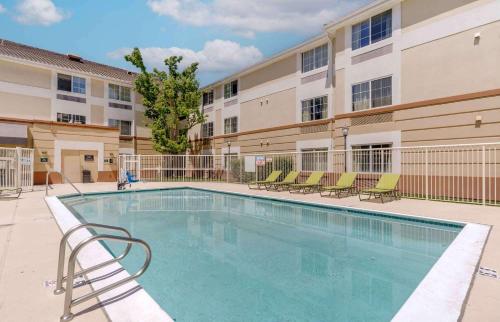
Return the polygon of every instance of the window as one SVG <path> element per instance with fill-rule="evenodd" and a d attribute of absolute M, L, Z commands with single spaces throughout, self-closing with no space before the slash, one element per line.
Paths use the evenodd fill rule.
<path fill-rule="evenodd" d="M 353 111 L 357 111 L 372 108 L 390 105 L 392 104 L 392 76 L 374 80 L 358 84 L 352 85 L 352 107 Z"/>
<path fill-rule="evenodd" d="M 360 172 L 372 172 L 376 173 L 391 172 L 392 170 L 392 144 L 373 144 L 367 145 L 352 146 L 353 171 Z"/>
<path fill-rule="evenodd" d="M 233 81 L 224 85 L 224 98 L 227 99 L 236 96 L 238 93 L 238 81 L 236 80 Z"/>
<path fill-rule="evenodd" d="M 63 113 L 57 113 L 57 122 L 70 123 L 82 124 L 86 124 L 86 116 L 80 115 L 69 114 Z"/>
<path fill-rule="evenodd" d="M 302 71 L 303 73 L 328 65 L 328 44 L 323 45 L 302 53 Z"/>
<path fill-rule="evenodd" d="M 301 154 L 302 158 L 302 171 L 327 171 L 328 159 L 328 148 L 318 148 L 314 149 L 303 149 Z"/>
<path fill-rule="evenodd" d="M 57 77 L 57 89 L 61 91 L 71 92 L 75 93 L 84 94 L 86 93 L 86 80 L 83 78 L 62 74 L 58 74 Z"/>
<path fill-rule="evenodd" d="M 302 120 L 303 122 L 307 121 L 316 120 L 327 118 L 328 104 L 328 100 L 327 96 L 322 96 L 324 97 L 319 97 L 302 101 Z"/>
<path fill-rule="evenodd" d="M 384 39 L 392 37 L 392 10 L 387 10 L 389 11 L 384 12 L 352 26 L 352 50 L 367 46 L 371 43 L 375 43 Z"/>
<path fill-rule="evenodd" d="M 230 117 L 232 118 L 228 118 L 224 119 L 224 134 L 227 134 L 234 133 L 238 132 L 238 118 L 236 117 Z"/>
<path fill-rule="evenodd" d="M 108 125 L 111 127 L 119 128 L 120 130 L 120 135 L 128 136 L 132 135 L 132 122 L 123 120 L 109 119 L 108 121 Z"/>
<path fill-rule="evenodd" d="M 203 100 L 202 105 L 204 106 L 213 104 L 214 100 L 214 92 L 212 89 L 211 91 L 203 93 Z"/>
<path fill-rule="evenodd" d="M 370 44 L 370 26 L 369 19 L 362 22 L 352 26 L 352 50 L 353 50 L 366 46 Z"/>
<path fill-rule="evenodd" d="M 113 84 L 109 84 L 108 89 L 108 93 L 109 99 L 124 101 L 129 102 L 131 101 L 131 89 L 128 87 L 121 86 Z"/>
<path fill-rule="evenodd" d="M 369 82 L 364 82 L 366 83 L 357 84 L 352 86 L 352 97 L 353 111 L 357 111 L 365 109 L 368 109 L 370 106 L 369 95 L 370 97 L 369 86 Z"/>
<path fill-rule="evenodd" d="M 392 36 L 392 9 L 385 12 L 375 16 L 371 18 L 371 42 L 374 43 Z"/>
<path fill-rule="evenodd" d="M 201 130 L 201 134 L 202 138 L 207 138 L 212 137 L 214 133 L 213 122 L 210 122 L 202 124 Z"/>

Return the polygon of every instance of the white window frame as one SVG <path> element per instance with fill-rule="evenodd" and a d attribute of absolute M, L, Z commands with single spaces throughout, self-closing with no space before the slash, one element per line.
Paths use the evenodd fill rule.
<path fill-rule="evenodd" d="M 328 66 L 329 62 L 329 45 L 330 44 L 327 43 L 320 45 L 308 50 L 301 53 L 301 70 L 302 74 L 306 74 L 315 70 Z M 320 66 L 319 67 L 319 62 L 317 59 L 317 52 L 321 52 L 319 51 L 324 49 L 322 48 L 326 48 L 324 53 L 326 56 L 321 58 L 326 58 L 326 63 Z M 312 68 L 307 70 L 305 70 L 305 63 L 306 55 L 311 55 L 312 53 Z M 323 60 L 321 61 L 323 64 Z"/>
<path fill-rule="evenodd" d="M 368 110 L 374 108 L 379 108 L 389 106 L 393 104 L 393 75 L 389 75 L 385 76 L 369 80 L 352 84 L 351 87 L 351 111 L 354 112 L 365 110 Z M 391 97 L 390 95 L 391 100 L 390 104 L 378 106 L 373 106 L 373 105 L 372 98 L 373 100 L 372 91 L 373 89 L 372 84 L 373 82 L 385 79 L 388 79 L 386 78 L 390 78 L 391 90 Z M 359 109 L 355 110 L 354 105 L 355 103 L 353 90 L 354 86 L 365 84 L 366 83 L 368 83 L 368 106 L 367 108 Z"/>
<path fill-rule="evenodd" d="M 112 125 L 112 123 L 116 123 L 116 126 L 117 124 L 120 131 L 120 135 L 123 136 L 133 136 L 133 121 L 128 120 L 124 120 L 108 118 L 108 126 L 114 126 L 115 124 Z M 130 134 L 124 134 L 122 133 L 123 129 L 123 123 L 124 123 L 126 122 L 130 123 Z"/>
<path fill-rule="evenodd" d="M 230 134 L 237 133 L 238 131 L 238 118 L 237 116 L 233 116 L 224 119 L 224 134 Z M 225 130 L 227 130 L 226 125 L 226 121 L 230 122 L 229 123 L 229 132 Z M 236 129 L 235 130 L 235 131 L 232 130 Z"/>
<path fill-rule="evenodd" d="M 361 21 L 352 25 L 351 26 L 351 50 L 354 51 L 382 41 L 382 40 L 391 38 L 393 34 L 393 27 L 394 29 L 393 22 L 394 19 L 393 14 L 393 9 L 391 8 Z M 390 34 L 389 35 L 379 39 L 375 41 L 372 40 L 373 33 L 372 32 L 373 24 L 372 19 L 375 17 L 386 14 L 388 12 L 390 12 L 391 22 Z M 368 44 L 364 45 L 354 48 L 353 43 L 354 45 L 354 28 L 359 25 L 365 23 L 368 22 Z M 360 41 L 360 39 L 357 40 Z"/>
<path fill-rule="evenodd" d="M 111 101 L 112 100 L 131 103 L 132 97 L 132 90 L 130 87 L 118 85 L 118 84 L 109 83 L 108 86 L 108 97 Z M 117 98 L 113 97 L 111 97 L 111 88 L 113 87 L 117 87 L 118 93 L 117 91 L 118 96 Z M 124 90 L 128 90 L 128 96 L 124 94 Z"/>
<path fill-rule="evenodd" d="M 370 144 L 359 144 L 351 146 L 352 154 L 352 170 L 356 172 L 365 173 L 391 173 L 393 170 L 394 155 L 393 150 L 393 143 L 372 143 Z M 358 151 L 365 151 L 368 160 L 367 164 L 363 163 L 355 162 L 355 160 L 359 160 L 359 158 L 363 158 L 363 153 Z M 379 157 L 381 161 L 378 170 L 375 163 L 376 153 L 380 153 Z M 368 166 L 368 169 L 365 167 Z"/>
<path fill-rule="evenodd" d="M 56 118 L 57 122 L 64 123 L 83 124 L 87 124 L 86 121 L 87 117 L 84 115 L 73 114 L 69 113 L 57 112 L 56 114 Z M 83 118 L 83 122 L 82 123 L 81 118 Z M 67 121 L 63 120 L 67 118 Z"/>
<path fill-rule="evenodd" d="M 302 122 L 306 122 L 324 119 L 328 118 L 328 95 L 320 95 L 322 96 L 318 96 L 311 98 L 305 99 L 301 101 L 301 118 Z M 320 99 L 322 98 L 323 99 L 324 113 L 323 117 L 318 119 L 314 118 L 315 119 L 304 120 L 304 103 L 308 101 L 312 101 L 313 105 L 314 108 L 314 103 L 316 99 Z M 315 114 L 317 113 L 313 113 L 313 115 Z M 310 114 L 310 112 L 307 113 Z"/>
<path fill-rule="evenodd" d="M 209 106 L 214 104 L 214 90 L 209 90 L 211 91 L 204 92 L 202 95 L 202 106 Z M 207 103 L 205 103 L 205 95 L 207 95 Z"/>
<path fill-rule="evenodd" d="M 201 137 L 204 138 L 209 138 L 214 136 L 214 123 L 212 120 L 211 122 L 207 122 L 202 124 L 201 127 Z"/>
<path fill-rule="evenodd" d="M 56 76 L 56 87 L 58 92 L 68 93 L 72 93 L 80 95 L 86 95 L 87 91 L 87 82 L 86 78 L 67 74 L 61 73 L 57 73 Z M 71 90 L 69 91 L 64 90 L 59 88 L 59 76 L 63 76 L 70 77 L 71 79 Z M 75 91 L 75 82 L 82 80 L 83 80 L 84 87 L 83 89 L 83 93 L 79 91 Z"/>
<path fill-rule="evenodd" d="M 223 92 L 224 98 L 225 100 L 233 98 L 238 96 L 239 92 L 239 84 L 240 86 L 238 79 L 236 79 L 224 84 L 223 88 Z M 226 97 L 226 86 L 230 86 L 229 96 Z M 233 83 L 235 83 L 236 81 L 236 93 L 233 93 L 232 91 L 233 87 Z"/>

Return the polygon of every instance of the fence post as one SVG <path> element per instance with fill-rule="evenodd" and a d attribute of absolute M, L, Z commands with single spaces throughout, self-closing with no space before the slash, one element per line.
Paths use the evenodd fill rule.
<path fill-rule="evenodd" d="M 482 147 L 482 204 L 485 205 L 486 205 L 486 147 L 484 144 Z"/>
<path fill-rule="evenodd" d="M 429 198 L 429 184 L 428 161 L 428 148 L 425 148 L 425 196 L 427 201 Z"/>
<path fill-rule="evenodd" d="M 20 188 L 22 183 L 22 167 L 21 158 L 22 156 L 20 147 L 16 147 L 16 167 L 17 171 L 16 176 L 16 188 Z"/>
<path fill-rule="evenodd" d="M 142 155 L 139 155 L 138 157 L 137 170 L 137 180 L 141 180 L 141 169 Z M 137 156 L 136 157 L 137 159 Z"/>

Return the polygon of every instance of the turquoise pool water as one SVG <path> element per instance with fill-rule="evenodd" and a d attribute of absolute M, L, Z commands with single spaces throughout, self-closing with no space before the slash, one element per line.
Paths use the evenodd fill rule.
<path fill-rule="evenodd" d="M 337 208 L 317 206 L 185 188 L 165 190 L 90 195 L 84 201 L 77 197 L 60 198 L 68 208 L 84 221 L 116 225 L 129 229 L 133 236 L 146 240 L 152 246 L 153 258 L 150 268 L 139 280 L 148 293 L 177 321 L 389 321 L 396 313 L 461 229 L 460 225 L 405 219 Z M 122 263 L 129 273 L 142 264 L 143 256 L 140 251 L 133 251 Z M 111 244 L 106 245 L 116 254 L 120 249 Z"/>

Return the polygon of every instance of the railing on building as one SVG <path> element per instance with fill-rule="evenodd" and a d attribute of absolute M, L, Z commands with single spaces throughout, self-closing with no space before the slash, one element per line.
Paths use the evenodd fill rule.
<path fill-rule="evenodd" d="M 22 188 L 23 191 L 29 191 L 33 190 L 34 160 L 34 150 L 25 148 L 6 148 L 0 147 L 0 189 L 15 189 Z"/>
<path fill-rule="evenodd" d="M 237 183 L 246 183 L 253 180 L 262 180 L 273 170 L 283 170 L 283 177 L 291 170 L 301 171 L 299 182 L 305 181 L 311 171 L 325 171 L 322 185 L 333 185 L 344 171 L 354 171 L 359 173 L 356 182 L 357 189 L 373 187 L 381 175 L 388 172 L 401 174 L 399 189 L 401 197 L 492 205 L 500 205 L 500 142 L 499 143 L 477 144 L 376 148 L 364 148 L 345 150 L 330 150 L 307 152 L 273 153 L 228 155 L 120 155 L 119 166 L 144 181 L 166 182 L 171 181 L 215 181 Z"/>

